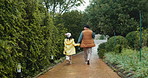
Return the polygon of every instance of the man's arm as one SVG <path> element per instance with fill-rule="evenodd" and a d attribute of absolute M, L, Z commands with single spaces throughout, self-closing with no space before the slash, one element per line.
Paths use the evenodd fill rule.
<path fill-rule="evenodd" d="M 95 33 L 93 31 L 92 36 L 92 38 L 95 38 Z"/>
<path fill-rule="evenodd" d="M 81 43 L 83 35 L 81 31 L 79 38 L 78 39 L 78 43 Z"/>

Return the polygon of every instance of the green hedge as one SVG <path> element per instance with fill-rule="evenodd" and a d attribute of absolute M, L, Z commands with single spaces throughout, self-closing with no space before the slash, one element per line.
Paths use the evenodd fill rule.
<path fill-rule="evenodd" d="M 138 31 L 133 31 L 129 33 L 126 35 L 126 38 L 128 41 L 129 46 L 134 49 L 138 49 L 139 51 L 140 45 L 140 32 Z M 142 47 L 147 46 L 148 44 L 147 40 L 148 42 L 148 29 L 146 29 L 142 31 Z"/>
<path fill-rule="evenodd" d="M 107 52 L 105 47 L 106 45 L 106 43 L 100 43 L 102 44 L 98 45 L 98 52 L 99 58 L 103 58 L 105 53 Z"/>
<path fill-rule="evenodd" d="M 143 31 L 143 36 L 142 34 L 143 38 L 143 46 L 148 46 L 148 28 L 144 30 Z"/>
<path fill-rule="evenodd" d="M 127 39 L 126 39 L 122 36 L 114 36 L 112 37 L 107 41 L 106 45 L 106 49 L 108 52 L 113 51 L 117 52 L 117 53 L 121 52 L 122 48 L 128 47 L 128 44 Z"/>
<path fill-rule="evenodd" d="M 16 78 L 16 73 L 17 64 L 21 62 L 22 68 L 22 75 L 25 77 L 29 76 L 33 76 L 48 67 L 51 63 L 51 58 L 52 54 L 55 57 L 54 60 L 58 59 L 62 57 L 64 34 L 67 31 L 64 29 L 62 24 L 59 24 L 55 26 L 51 17 L 42 4 L 35 0 L 0 0 L 0 13 L 1 11 L 0 20 L 0 47 L 0 78 Z"/>
<path fill-rule="evenodd" d="M 122 52 L 122 48 L 128 47 L 127 40 L 122 36 L 114 36 L 112 37 L 105 43 L 100 44 L 98 47 L 98 54 L 100 58 L 103 58 L 105 53 L 113 51 L 117 53 L 121 53 Z"/>
<path fill-rule="evenodd" d="M 139 33 L 138 31 L 134 31 L 132 32 L 131 32 L 126 35 L 126 39 L 127 39 L 130 47 L 133 48 L 139 48 L 139 40 L 140 40 L 139 36 L 140 38 Z"/>

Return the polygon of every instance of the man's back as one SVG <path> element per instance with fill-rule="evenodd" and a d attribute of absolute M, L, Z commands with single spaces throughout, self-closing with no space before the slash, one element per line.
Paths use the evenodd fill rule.
<path fill-rule="evenodd" d="M 82 31 L 83 37 L 82 38 L 82 42 L 80 47 L 94 47 L 95 46 L 94 41 L 92 37 L 92 32 L 93 34 L 92 30 L 88 29 L 86 29 Z"/>
<path fill-rule="evenodd" d="M 88 29 L 82 31 L 83 35 L 83 40 L 91 40 L 92 38 L 92 30 Z"/>

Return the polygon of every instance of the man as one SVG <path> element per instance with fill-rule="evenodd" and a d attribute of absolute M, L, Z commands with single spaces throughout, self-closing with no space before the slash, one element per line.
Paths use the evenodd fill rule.
<path fill-rule="evenodd" d="M 84 51 L 84 56 L 85 62 L 88 66 L 90 63 L 90 58 L 92 51 L 92 47 L 94 47 L 95 46 L 93 38 L 95 37 L 95 35 L 92 30 L 88 29 L 90 28 L 89 25 L 85 25 L 84 28 L 84 29 L 80 34 L 78 41 L 78 43 L 82 43 L 80 45 L 81 49 L 82 47 Z"/>

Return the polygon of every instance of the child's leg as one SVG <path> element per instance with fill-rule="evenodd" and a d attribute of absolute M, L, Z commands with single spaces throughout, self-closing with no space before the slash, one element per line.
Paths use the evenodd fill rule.
<path fill-rule="evenodd" d="M 70 60 L 72 60 L 72 56 L 70 54 L 69 56 Z"/>
<path fill-rule="evenodd" d="M 72 55 L 69 55 L 70 59 L 69 62 L 70 60 L 70 64 L 72 64 Z"/>
<path fill-rule="evenodd" d="M 69 57 L 70 56 L 66 55 L 66 62 L 68 65 L 69 61 Z"/>
<path fill-rule="evenodd" d="M 71 64 L 71 62 L 72 56 L 70 55 L 66 55 L 66 58 L 67 64 Z"/>

